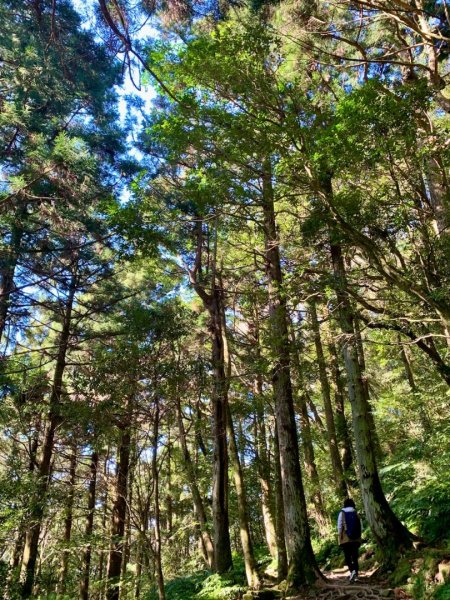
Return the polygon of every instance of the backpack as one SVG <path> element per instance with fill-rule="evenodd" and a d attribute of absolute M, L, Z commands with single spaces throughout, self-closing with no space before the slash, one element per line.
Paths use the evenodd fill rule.
<path fill-rule="evenodd" d="M 347 512 L 342 510 L 344 516 L 345 526 L 345 531 L 348 537 L 351 541 L 355 541 L 360 539 L 361 535 L 361 522 L 359 517 L 356 511 L 351 511 Z"/>

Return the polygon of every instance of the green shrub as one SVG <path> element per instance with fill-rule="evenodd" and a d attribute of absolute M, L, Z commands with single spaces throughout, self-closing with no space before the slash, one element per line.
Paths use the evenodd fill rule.
<path fill-rule="evenodd" d="M 233 600 L 239 597 L 244 587 L 243 581 L 237 582 L 233 576 L 233 572 L 222 576 L 218 574 L 212 574 L 203 582 L 201 591 L 197 595 L 198 600 Z"/>
<path fill-rule="evenodd" d="M 450 583 L 446 583 L 446 584 L 439 585 L 435 590 L 432 596 L 433 600 L 450 600 Z"/>

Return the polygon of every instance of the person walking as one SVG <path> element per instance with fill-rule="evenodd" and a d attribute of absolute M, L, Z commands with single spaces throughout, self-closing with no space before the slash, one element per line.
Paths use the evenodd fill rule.
<path fill-rule="evenodd" d="M 355 503 L 351 498 L 347 498 L 342 509 L 339 513 L 337 526 L 339 543 L 343 550 L 346 564 L 350 572 L 349 581 L 354 582 L 358 581 L 358 575 L 359 571 L 358 558 L 359 547 L 361 543 L 361 521 L 356 510 Z"/>

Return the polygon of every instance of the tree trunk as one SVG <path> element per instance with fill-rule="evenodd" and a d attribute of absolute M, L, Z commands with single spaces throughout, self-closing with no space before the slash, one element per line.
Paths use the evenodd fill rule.
<path fill-rule="evenodd" d="M 16 267 L 20 253 L 23 234 L 23 227 L 15 220 L 11 229 L 11 238 L 9 247 L 0 257 L 0 342 L 4 342 L 3 337 L 11 303 L 11 295 L 14 290 L 14 277 Z M 19 214 L 18 221 L 25 211 L 23 209 Z"/>
<path fill-rule="evenodd" d="M 299 586 L 316 581 L 321 575 L 316 563 L 311 544 L 305 497 L 299 459 L 298 439 L 295 419 L 290 369 L 290 355 L 288 329 L 288 317 L 283 286 L 279 247 L 275 217 L 271 167 L 268 160 L 264 163 L 262 204 L 264 223 L 266 268 L 268 277 L 270 344 L 273 363 L 272 380 L 274 389 L 277 427 L 280 450 L 280 459 L 285 521 L 286 544 L 289 562 L 288 579 L 292 585 Z"/>
<path fill-rule="evenodd" d="M 107 519 L 109 495 L 108 486 L 109 485 L 108 478 L 108 463 L 110 456 L 110 446 L 108 446 L 103 464 L 103 478 L 104 490 L 102 496 L 102 523 L 101 521 L 102 534 L 105 540 L 108 539 L 109 535 L 107 528 L 108 519 Z M 103 599 L 105 595 L 105 586 L 107 585 L 107 581 L 104 575 L 105 571 L 106 555 L 106 551 L 102 548 L 100 552 L 98 571 L 98 580 L 100 584 L 100 598 Z"/>
<path fill-rule="evenodd" d="M 147 533 L 149 522 L 150 500 L 150 495 L 143 503 L 141 495 L 138 495 L 139 519 L 139 526 L 136 564 L 137 562 L 136 572 L 135 599 L 139 598 L 141 594 L 141 580 L 144 566 L 148 574 L 149 570 L 148 552 L 147 549 L 151 546 L 147 541 Z"/>
<path fill-rule="evenodd" d="M 86 546 L 83 554 L 82 565 L 82 577 L 80 585 L 80 600 L 89 600 L 90 569 L 92 553 L 91 537 L 93 532 L 95 508 L 96 496 L 97 472 L 99 458 L 98 454 L 95 450 L 91 456 L 89 485 L 88 492 L 88 499 L 86 519 L 85 530 L 85 540 Z"/>
<path fill-rule="evenodd" d="M 157 461 L 159 434 L 160 411 L 159 398 L 155 398 L 155 408 L 153 430 L 152 466 L 152 474 L 154 493 L 154 519 L 155 523 L 154 527 L 155 545 L 154 552 L 157 584 L 158 588 L 158 594 L 159 600 L 165 600 L 165 594 L 161 555 L 161 528 L 160 517 L 159 494 L 159 473 Z"/>
<path fill-rule="evenodd" d="M 274 496 L 271 483 L 269 457 L 268 453 L 266 433 L 263 391 L 263 380 L 262 373 L 258 370 L 254 382 L 255 412 L 255 458 L 261 490 L 261 505 L 264 527 L 265 537 L 270 554 L 273 558 L 277 558 L 277 548 L 276 531 L 274 517 Z M 249 324 L 253 327 L 253 343 L 255 347 L 255 361 L 257 365 L 261 365 L 261 354 L 258 309 L 255 306 L 253 323 Z"/>
<path fill-rule="evenodd" d="M 50 483 L 50 475 L 56 429 L 61 422 L 60 406 L 63 383 L 63 378 L 66 362 L 66 358 L 70 336 L 71 318 L 76 289 L 77 276 L 75 271 L 72 276 L 68 292 L 62 329 L 59 337 L 58 352 L 49 404 L 48 422 L 42 448 L 42 456 L 36 486 L 36 494 L 31 504 L 30 517 L 30 526 L 27 532 L 26 536 L 21 575 L 22 583 L 22 598 L 31 598 L 35 576 L 35 572 L 38 553 L 39 538 L 45 511 L 46 497 Z"/>
<path fill-rule="evenodd" d="M 132 408 L 133 400 L 131 396 L 127 399 L 126 408 L 126 417 L 120 427 L 121 431 L 121 435 L 120 444 L 118 450 L 118 460 L 116 476 L 115 496 L 114 503 L 112 510 L 111 527 L 111 535 L 112 543 L 109 556 L 107 576 L 107 600 L 119 600 L 121 568 L 123 557 L 123 549 L 125 526 L 126 520 L 130 458 L 131 428 Z"/>
<path fill-rule="evenodd" d="M 194 508 L 199 524 L 202 541 L 202 546 L 205 551 L 205 559 L 210 569 L 214 566 L 214 546 L 208 529 L 207 518 L 203 503 L 202 497 L 197 484 L 195 470 L 188 447 L 186 437 L 181 408 L 180 400 L 178 396 L 176 400 L 177 416 L 181 448 L 183 453 L 184 467 L 193 498 Z"/>
<path fill-rule="evenodd" d="M 214 459 L 213 500 L 212 505 L 213 511 L 215 558 L 215 570 L 219 573 L 223 573 L 232 567 L 231 546 L 229 532 L 228 499 L 228 460 L 226 426 L 226 417 L 228 404 L 227 389 L 227 383 L 225 371 L 221 316 L 222 291 L 215 285 L 213 292 L 213 296 L 210 306 L 212 345 L 212 361 L 214 373 L 214 379 L 212 399 L 214 428 Z"/>
<path fill-rule="evenodd" d="M 237 497 L 240 532 L 241 543 L 244 559 L 247 582 L 250 588 L 259 588 L 260 582 L 256 562 L 254 555 L 248 516 L 248 508 L 242 468 L 237 447 L 234 429 L 231 412 L 228 406 L 227 413 L 227 426 L 232 468 Z"/>
<path fill-rule="evenodd" d="M 308 393 L 303 377 L 299 356 L 299 350 L 294 329 L 291 322 L 292 350 L 292 355 L 296 374 L 298 381 L 298 391 L 297 395 L 300 412 L 301 430 L 301 438 L 303 450 L 305 470 L 310 482 L 311 488 L 311 501 L 314 506 L 314 511 L 319 531 L 322 535 L 328 533 L 329 523 L 323 501 L 319 477 L 315 460 L 315 454 L 313 445 L 311 428 L 307 406 Z"/>
<path fill-rule="evenodd" d="M 361 332 L 359 320 L 352 307 L 354 332 L 359 365 L 360 367 L 361 378 L 369 412 L 368 411 L 369 424 L 372 436 L 372 441 L 377 459 L 381 458 L 383 454 L 381 448 L 376 428 L 372 405 L 370 399 L 369 382 L 366 373 L 366 365 L 363 342 Z"/>
<path fill-rule="evenodd" d="M 127 574 L 127 567 L 130 557 L 131 527 L 131 518 L 130 509 L 128 509 L 126 513 L 125 531 L 124 536 L 123 550 L 121 572 L 121 579 L 123 583 L 126 580 Z M 133 507 L 133 491 L 134 471 L 136 463 L 136 444 L 134 440 L 130 440 L 130 455 L 131 453 L 130 461 L 128 483 L 128 494 L 127 503 L 128 507 Z"/>
<path fill-rule="evenodd" d="M 65 590 L 65 583 L 67 576 L 69 563 L 70 551 L 69 547 L 71 540 L 71 536 L 73 521 L 73 510 L 75 490 L 76 480 L 77 452 L 77 448 L 74 443 L 70 459 L 69 478 L 69 486 L 65 510 L 64 527 L 64 549 L 62 555 L 60 574 L 57 590 L 57 594 L 64 594 Z"/>
<path fill-rule="evenodd" d="M 275 425 L 274 440 L 274 455 L 275 477 L 275 499 L 276 503 L 275 520 L 276 533 L 277 551 L 277 578 L 279 582 L 283 581 L 288 575 L 288 560 L 285 537 L 285 530 L 284 507 L 282 487 L 282 480 L 280 460 L 280 452 L 279 448 L 277 427 Z"/>
<path fill-rule="evenodd" d="M 326 366 L 319 324 L 315 299 L 311 299 L 308 304 L 309 309 L 311 326 L 314 337 L 318 370 L 325 415 L 327 438 L 331 461 L 336 493 L 342 502 L 348 494 L 341 461 L 338 448 L 335 423 L 331 399 L 330 388 Z"/>
<path fill-rule="evenodd" d="M 266 430 L 264 421 L 265 417 L 260 401 L 257 400 L 258 406 L 255 418 L 255 460 L 257 468 L 261 491 L 261 505 L 264 527 L 264 531 L 265 537 L 270 554 L 273 558 L 277 558 L 277 551 L 276 532 L 274 518 L 274 504 L 273 491 L 270 478 L 270 468 L 266 442 Z"/>
<path fill-rule="evenodd" d="M 400 550 L 411 547 L 411 537 L 408 531 L 397 518 L 391 509 L 384 495 L 379 477 L 370 427 L 369 408 L 361 372 L 354 327 L 352 307 L 347 291 L 347 282 L 344 263 L 341 248 L 337 243 L 331 242 L 331 253 L 334 275 L 340 325 L 345 338 L 342 347 L 347 374 L 349 398 L 351 403 L 353 427 L 361 491 L 367 520 L 377 542 L 382 549 L 386 563 L 393 563 L 397 557 Z"/>
<path fill-rule="evenodd" d="M 189 272 L 190 281 L 208 311 L 210 318 L 209 329 L 212 348 L 213 385 L 212 396 L 213 433 L 214 445 L 212 505 L 213 522 L 215 571 L 220 574 L 225 572 L 232 567 L 231 545 L 229 531 L 228 498 L 229 485 L 228 476 L 228 457 L 226 433 L 226 418 L 228 402 L 228 383 L 225 371 L 225 363 L 223 342 L 222 319 L 223 289 L 217 284 L 216 261 L 217 247 L 214 248 L 212 259 L 212 279 L 209 293 L 207 293 L 204 286 L 198 279 L 201 273 L 201 267 L 203 247 L 203 238 L 202 221 L 196 222 L 197 250 L 194 270 Z"/>
<path fill-rule="evenodd" d="M 172 486 L 172 451 L 171 428 L 171 415 L 168 413 L 167 432 L 167 493 L 166 497 L 167 515 L 167 534 L 169 543 L 171 543 L 173 531 L 173 513 L 174 509 L 173 505 Z"/>
<path fill-rule="evenodd" d="M 18 577 L 24 550 L 25 541 L 27 529 L 27 523 L 23 519 L 19 524 L 17 533 L 9 565 L 9 569 L 5 586 L 5 600 L 10 600 L 11 596 L 14 595 L 13 589 L 17 584 Z M 34 473 L 37 465 L 37 456 L 39 445 L 42 422 L 42 417 L 40 413 L 36 418 L 34 424 L 34 429 L 29 440 L 29 455 L 28 470 L 29 474 Z M 43 394 L 40 393 L 36 400 L 37 404 L 43 401 Z M 15 440 L 13 443 L 13 453 L 16 444 Z"/>
<path fill-rule="evenodd" d="M 336 432 L 340 454 L 345 476 L 348 481 L 349 477 L 354 478 L 355 475 L 352 467 L 353 459 L 353 454 L 350 435 L 345 414 L 344 403 L 344 383 L 342 377 L 337 349 L 333 341 L 329 341 L 329 348 L 331 359 L 331 367 L 333 376 L 335 400 L 336 420 Z"/>

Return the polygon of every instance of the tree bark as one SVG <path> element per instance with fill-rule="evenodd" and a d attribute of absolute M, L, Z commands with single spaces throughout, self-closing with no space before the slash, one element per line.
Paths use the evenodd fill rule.
<path fill-rule="evenodd" d="M 5 586 L 5 600 L 9 600 L 14 593 L 13 589 L 17 584 L 18 577 L 22 560 L 27 529 L 27 524 L 24 519 L 19 524 L 17 533 L 9 565 L 9 569 Z M 39 445 L 42 423 L 42 415 L 39 413 L 35 419 L 34 424 L 34 428 L 29 439 L 29 453 L 28 470 L 29 474 L 33 474 L 37 466 L 37 456 Z M 37 404 L 43 401 L 43 390 L 35 397 L 33 397 Z M 13 452 L 17 442 L 13 441 Z"/>
<path fill-rule="evenodd" d="M 266 435 L 266 429 L 264 421 L 265 417 L 264 411 L 258 401 L 258 406 L 255 418 L 255 460 L 257 468 L 261 491 L 261 507 L 263 519 L 265 537 L 270 554 L 273 558 L 277 558 L 277 551 L 276 532 L 274 518 L 274 496 L 270 476 L 270 468 L 267 448 Z"/>
<path fill-rule="evenodd" d="M 329 520 L 327 517 L 322 495 L 319 476 L 315 460 L 315 453 L 312 439 L 312 435 L 307 405 L 308 393 L 303 377 L 299 356 L 299 350 L 297 346 L 297 341 L 294 328 L 291 322 L 292 351 L 293 362 L 297 376 L 298 394 L 297 392 L 298 406 L 300 411 L 301 431 L 301 438 L 303 450 L 305 470 L 310 482 L 311 488 L 311 496 L 310 500 L 314 507 L 315 516 L 318 527 L 320 533 L 324 534 L 328 532 Z"/>
<path fill-rule="evenodd" d="M 285 526 L 284 509 L 280 455 L 277 428 L 275 424 L 274 441 L 274 456 L 275 478 L 275 523 L 276 531 L 277 553 L 277 578 L 279 582 L 283 581 L 288 575 L 288 558 L 285 537 Z"/>
<path fill-rule="evenodd" d="M 60 574 L 59 581 L 57 588 L 57 593 L 64 594 L 65 590 L 65 583 L 67 576 L 69 563 L 70 551 L 69 547 L 71 540 L 71 536 L 73 521 L 73 510 L 75 491 L 77 459 L 77 448 L 74 443 L 73 446 L 70 458 L 69 479 L 69 486 L 65 510 L 64 527 L 64 549 L 62 555 Z"/>
<path fill-rule="evenodd" d="M 181 409 L 180 397 L 176 397 L 176 404 L 180 443 L 183 454 L 184 463 L 184 467 L 193 498 L 194 508 L 199 524 L 202 541 L 202 546 L 205 551 L 205 560 L 209 568 L 214 567 L 214 546 L 208 528 L 206 513 L 201 495 L 197 483 L 195 470 L 188 447 Z"/>
<path fill-rule="evenodd" d="M 128 493 L 127 504 L 129 508 L 126 513 L 125 529 L 124 536 L 123 550 L 121 572 L 121 579 L 123 583 L 127 576 L 127 567 L 130 557 L 131 527 L 131 518 L 130 509 L 133 505 L 133 490 L 134 474 L 136 462 L 136 442 L 134 438 L 130 438 L 130 461 L 128 481 Z"/>
<path fill-rule="evenodd" d="M 277 429 L 280 449 L 280 460 L 285 522 L 285 534 L 289 565 L 288 580 L 294 586 L 300 586 L 317 581 L 321 576 L 312 550 L 303 484 L 299 459 L 298 439 L 295 419 L 290 369 L 290 354 L 288 328 L 288 317 L 283 285 L 279 246 L 275 216 L 271 166 L 270 161 L 266 160 L 263 169 L 263 187 L 262 202 L 264 225 L 266 270 L 268 276 L 270 345 L 273 364 L 272 377 L 275 399 Z"/>
<path fill-rule="evenodd" d="M 24 210 L 19 211 L 19 217 L 14 222 L 11 229 L 11 238 L 9 248 L 0 258 L 0 342 L 3 342 L 3 337 L 8 317 L 11 300 L 11 295 L 14 290 L 14 277 L 17 264 L 21 249 L 21 245 L 24 231 L 20 223 L 20 217 L 24 215 Z"/>
<path fill-rule="evenodd" d="M 223 291 L 217 282 L 216 263 L 217 248 L 214 248 L 212 260 L 212 277 L 209 293 L 205 291 L 205 286 L 199 281 L 201 273 L 203 245 L 202 221 L 198 221 L 196 225 L 197 243 L 197 250 L 194 270 L 189 271 L 190 282 L 201 299 L 210 316 L 209 326 L 212 349 L 213 386 L 212 393 L 213 434 L 214 444 L 212 505 L 213 521 L 214 549 L 215 571 L 220 574 L 225 572 L 232 567 L 232 559 L 229 529 L 228 500 L 229 483 L 228 478 L 228 457 L 226 433 L 226 418 L 228 402 L 228 383 L 225 370 L 225 362 L 223 341 L 222 320 Z"/>
<path fill-rule="evenodd" d="M 161 545 L 161 530 L 159 496 L 159 473 L 157 460 L 158 456 L 159 429 L 160 419 L 160 411 L 159 398 L 155 397 L 155 411 L 153 417 L 153 437 L 152 460 L 152 474 L 154 494 L 154 519 L 155 523 L 154 528 L 155 544 L 154 551 L 156 575 L 158 590 L 158 594 L 159 600 L 165 600 L 165 593 L 163 573 L 162 568 Z"/>
<path fill-rule="evenodd" d="M 309 309 L 311 326 L 314 337 L 314 341 L 316 352 L 318 370 L 325 415 L 327 438 L 331 461 L 336 492 L 338 497 L 342 501 L 347 497 L 348 493 L 344 475 L 343 468 L 339 453 L 337 440 L 335 423 L 331 399 L 331 395 L 322 342 L 315 298 L 311 299 L 308 304 Z"/>
<path fill-rule="evenodd" d="M 85 541 L 86 545 L 83 554 L 82 565 L 82 578 L 80 584 L 80 600 L 89 600 L 90 570 L 92 552 L 91 537 L 93 532 L 96 496 L 97 474 L 99 458 L 98 452 L 94 451 L 91 456 L 90 469 L 90 475 L 88 493 L 88 499 L 85 529 Z"/>
<path fill-rule="evenodd" d="M 245 569 L 248 586 L 251 588 L 258 588 L 260 584 L 256 561 L 254 555 L 248 516 L 248 507 L 242 468 L 237 447 L 231 412 L 228 406 L 227 413 L 227 427 L 231 462 L 237 498 L 241 543 L 244 559 Z"/>
<path fill-rule="evenodd" d="M 110 456 L 110 446 L 108 445 L 103 464 L 103 478 L 104 490 L 102 496 L 102 533 L 105 539 L 108 539 L 109 535 L 107 528 L 108 519 L 107 519 L 109 495 L 108 484 L 109 486 L 108 477 L 108 463 Z M 100 597 L 103 599 L 105 595 L 105 586 L 107 586 L 107 580 L 104 575 L 105 574 L 106 552 L 102 547 L 100 553 L 98 571 L 98 579 L 101 588 Z"/>
<path fill-rule="evenodd" d="M 254 427 L 255 433 L 255 461 L 257 468 L 261 491 L 261 507 L 264 526 L 264 531 L 265 537 L 270 554 L 273 558 L 277 558 L 277 547 L 276 532 L 274 516 L 274 495 L 271 483 L 269 455 L 267 445 L 267 438 L 265 422 L 266 414 L 265 416 L 263 393 L 263 377 L 259 368 L 254 381 L 255 413 Z M 258 309 L 255 305 L 253 321 L 249 324 L 252 332 L 252 339 L 255 349 L 255 361 L 257 365 L 261 365 L 260 327 L 259 327 Z"/>
<path fill-rule="evenodd" d="M 58 352 L 49 404 L 48 422 L 42 447 L 42 458 L 39 466 L 38 479 L 36 485 L 36 495 L 31 505 L 30 516 L 30 526 L 27 532 L 26 536 L 22 566 L 21 579 L 23 583 L 21 593 L 23 599 L 31 597 L 34 583 L 40 533 L 44 516 L 46 501 L 46 497 L 50 483 L 50 475 L 56 429 L 61 422 L 60 409 L 61 397 L 63 386 L 63 376 L 66 364 L 66 357 L 69 343 L 72 312 L 77 284 L 76 268 L 71 277 L 65 309 L 62 330 L 59 337 Z"/>
<path fill-rule="evenodd" d="M 369 424 L 372 436 L 372 441 L 377 459 L 380 459 L 383 455 L 376 428 L 372 405 L 370 398 L 369 383 L 366 373 L 366 365 L 364 349 L 360 326 L 359 320 L 353 308 L 352 307 L 354 333 L 355 337 L 356 347 L 362 382 L 368 408 L 368 414 Z"/>
<path fill-rule="evenodd" d="M 345 338 L 342 347 L 347 374 L 349 398 L 352 410 L 352 418 L 359 478 L 364 506 L 367 520 L 377 542 L 383 551 L 383 556 L 387 564 L 394 562 L 402 549 L 411 547 L 411 535 L 397 518 L 389 506 L 382 489 L 378 471 L 370 426 L 369 408 L 361 372 L 354 327 L 352 306 L 347 291 L 347 280 L 341 247 L 332 240 L 331 247 L 331 252 L 340 325 Z"/>
<path fill-rule="evenodd" d="M 119 600 L 121 568 L 123 557 L 123 547 L 127 507 L 128 485 L 130 458 L 131 428 L 131 424 L 133 400 L 131 395 L 126 402 L 126 416 L 120 427 L 121 438 L 118 450 L 118 460 L 116 476 L 115 497 L 112 510 L 111 527 L 111 536 L 112 542 L 109 557 L 107 575 L 107 600 Z"/>
<path fill-rule="evenodd" d="M 228 458 L 226 428 L 226 415 L 228 408 L 227 385 L 224 362 L 222 327 L 221 320 L 221 290 L 215 285 L 210 307 L 212 342 L 212 361 L 214 373 L 214 381 L 212 399 L 214 427 L 214 468 L 213 501 L 214 539 L 215 553 L 215 570 L 219 573 L 225 573 L 232 565 L 231 546 L 229 532 L 228 499 Z"/>
<path fill-rule="evenodd" d="M 354 478 L 354 470 L 352 469 L 353 459 L 353 453 L 350 434 L 348 429 L 344 406 L 344 384 L 340 367 L 338 354 L 334 340 L 328 343 L 331 359 L 331 366 L 334 384 L 335 405 L 336 415 L 336 432 L 341 459 L 344 471 L 344 475 L 348 481 L 349 476 Z"/>

